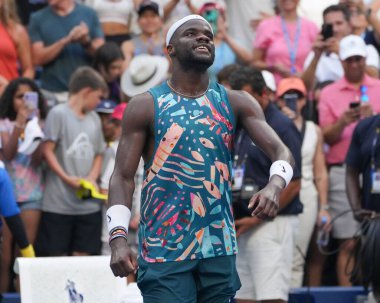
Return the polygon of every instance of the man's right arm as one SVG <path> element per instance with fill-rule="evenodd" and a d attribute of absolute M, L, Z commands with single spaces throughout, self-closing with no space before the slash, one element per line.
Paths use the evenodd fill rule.
<path fill-rule="evenodd" d="M 138 167 L 140 159 L 146 148 L 152 122 L 154 119 L 154 104 L 150 93 L 146 93 L 132 98 L 124 114 L 122 124 L 122 133 L 115 160 L 115 167 L 110 182 L 108 199 L 109 207 L 108 216 L 111 209 L 117 207 L 121 210 L 129 214 L 132 209 L 133 194 L 135 189 L 134 177 Z M 126 237 L 118 237 L 112 238 L 111 234 L 110 246 L 112 251 L 111 262 L 111 268 L 115 276 L 125 277 L 136 270 L 137 266 L 136 259 L 127 244 Z M 129 224 L 127 217 L 121 219 L 120 223 L 112 223 L 127 229 Z M 110 224 L 110 217 L 108 219 Z"/>

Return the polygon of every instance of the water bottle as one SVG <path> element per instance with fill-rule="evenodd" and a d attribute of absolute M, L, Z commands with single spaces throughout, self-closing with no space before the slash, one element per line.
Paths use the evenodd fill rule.
<path fill-rule="evenodd" d="M 321 219 L 321 225 L 319 228 L 317 236 L 317 242 L 318 246 L 322 247 L 326 247 L 328 245 L 329 241 L 329 232 L 325 232 L 324 227 L 327 223 L 327 217 L 325 216 L 324 215 Z"/>

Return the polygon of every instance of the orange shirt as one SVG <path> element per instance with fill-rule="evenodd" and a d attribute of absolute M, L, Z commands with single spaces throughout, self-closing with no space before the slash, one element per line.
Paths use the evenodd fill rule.
<path fill-rule="evenodd" d="M 6 78 L 8 80 L 16 79 L 19 75 L 18 70 L 18 55 L 15 43 L 5 27 L 1 22 L 0 25 L 0 42 L 1 40 L 0 47 L 0 75 Z"/>

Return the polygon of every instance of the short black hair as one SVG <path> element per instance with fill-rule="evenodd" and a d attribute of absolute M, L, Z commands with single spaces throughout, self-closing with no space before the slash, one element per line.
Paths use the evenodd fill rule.
<path fill-rule="evenodd" d="M 341 4 L 337 4 L 335 5 L 331 5 L 326 8 L 323 12 L 323 18 L 325 18 L 327 14 L 331 13 L 332 12 L 341 12 L 346 20 L 347 21 L 349 21 L 351 16 L 349 9 L 348 10 L 347 6 Z"/>
<path fill-rule="evenodd" d="M 106 42 L 95 51 L 93 62 L 93 67 L 97 70 L 99 70 L 101 65 L 102 66 L 103 66 L 107 72 L 112 63 L 117 60 L 124 60 L 124 56 L 122 51 L 120 47 L 114 42 Z"/>
<path fill-rule="evenodd" d="M 0 99 L 0 118 L 3 119 L 7 118 L 12 121 L 16 120 L 17 113 L 14 108 L 14 98 L 16 93 L 18 89 L 21 85 L 26 85 L 30 87 L 32 91 L 36 92 L 38 95 L 38 104 L 39 114 L 41 119 L 45 119 L 47 114 L 48 108 L 47 103 L 44 97 L 36 83 L 32 80 L 28 78 L 21 77 L 13 80 L 7 85 Z"/>
<path fill-rule="evenodd" d="M 255 68 L 247 66 L 245 66 L 232 72 L 229 78 L 229 82 L 232 89 L 237 90 L 241 90 L 247 83 L 251 87 L 253 91 L 261 96 L 267 87 L 264 79 L 262 75 L 261 71 Z"/>
<path fill-rule="evenodd" d="M 218 83 L 221 83 L 227 81 L 228 83 L 230 75 L 235 71 L 241 68 L 242 66 L 242 65 L 235 63 L 224 66 L 217 74 L 217 79 Z"/>

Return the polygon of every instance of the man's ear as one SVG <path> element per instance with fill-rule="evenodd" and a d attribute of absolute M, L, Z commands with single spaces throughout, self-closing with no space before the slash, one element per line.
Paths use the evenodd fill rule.
<path fill-rule="evenodd" d="M 167 47 L 167 52 L 169 56 L 170 57 L 174 57 L 175 55 L 175 50 L 173 46 L 174 45 L 169 44 Z"/>

